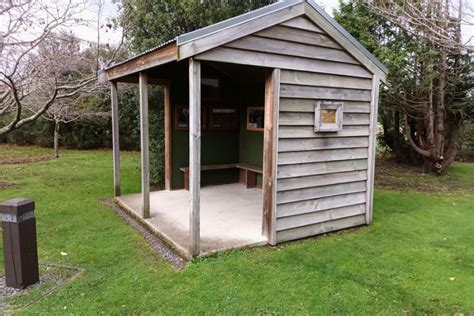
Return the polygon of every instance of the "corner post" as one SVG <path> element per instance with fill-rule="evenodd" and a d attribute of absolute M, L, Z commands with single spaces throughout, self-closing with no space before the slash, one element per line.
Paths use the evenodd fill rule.
<path fill-rule="evenodd" d="M 141 143 L 141 170 L 142 192 L 142 217 L 145 219 L 150 218 L 150 199 L 149 156 L 149 130 L 148 107 L 148 78 L 146 73 L 140 71 L 139 76 L 139 83 L 140 105 Z"/>
<path fill-rule="evenodd" d="M 120 155 L 119 132 L 119 124 L 118 101 L 118 90 L 116 82 L 111 82 L 111 106 L 112 128 L 112 132 L 113 154 L 113 161 L 114 183 L 114 196 L 116 197 L 121 196 L 121 189 L 120 166 Z"/>
<path fill-rule="evenodd" d="M 201 66 L 200 62 L 191 58 L 189 61 L 189 123 L 190 127 L 189 132 L 189 183 L 191 198 L 190 221 L 189 231 L 190 235 L 190 254 L 194 257 L 199 255 L 200 251 L 200 185 L 201 151 Z"/>
<path fill-rule="evenodd" d="M 165 136 L 165 170 L 164 174 L 165 182 L 165 190 L 172 190 L 172 126 L 171 103 L 171 85 L 168 81 L 164 88 L 164 113 L 165 119 L 164 117 L 165 132 L 164 130 Z"/>
<path fill-rule="evenodd" d="M 263 180 L 263 235 L 267 237 L 269 244 L 274 245 L 276 244 L 276 184 L 277 179 L 276 175 L 277 171 L 278 122 L 279 112 L 280 86 L 280 77 L 281 73 L 280 69 L 273 69 L 267 72 L 265 81 L 264 134 Z"/>
<path fill-rule="evenodd" d="M 370 128 L 369 142 L 368 155 L 368 175 L 367 179 L 366 202 L 366 224 L 368 225 L 372 222 L 373 208 L 374 188 L 375 168 L 376 145 L 377 125 L 378 110 L 378 106 L 379 90 L 380 80 L 378 76 L 374 75 L 372 80 L 371 103 Z"/>

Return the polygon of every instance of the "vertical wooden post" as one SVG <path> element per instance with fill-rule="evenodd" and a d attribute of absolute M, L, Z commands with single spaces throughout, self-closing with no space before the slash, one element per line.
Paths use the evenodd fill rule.
<path fill-rule="evenodd" d="M 278 125 L 279 109 L 280 87 L 280 69 L 274 69 L 267 72 L 265 83 L 265 103 L 264 134 L 263 180 L 263 235 L 268 238 L 268 243 L 272 245 L 276 244 L 275 227 L 276 229 L 276 177 L 277 167 Z"/>
<path fill-rule="evenodd" d="M 378 108 L 379 89 L 380 81 L 378 77 L 374 75 L 372 80 L 371 103 L 370 130 L 369 138 L 368 159 L 368 176 L 367 180 L 366 201 L 366 224 L 370 224 L 372 221 L 373 209 L 374 187 L 375 167 L 376 145 L 377 126 Z"/>
<path fill-rule="evenodd" d="M 164 174 L 165 178 L 165 190 L 172 190 L 172 125 L 171 102 L 171 88 L 170 83 L 167 83 L 164 88 L 164 113 L 165 117 L 164 121 L 165 129 L 164 133 L 165 135 L 165 170 Z"/>
<path fill-rule="evenodd" d="M 146 73 L 140 71 L 139 78 L 140 108 L 141 137 L 141 169 L 142 191 L 142 217 L 145 219 L 150 217 L 150 194 L 149 181 L 150 183 L 149 174 L 149 130 L 148 107 L 148 78 Z"/>
<path fill-rule="evenodd" d="M 118 91 L 116 82 L 111 82 L 111 98 L 112 130 L 113 156 L 114 187 L 114 196 L 117 197 L 121 195 L 120 162 L 120 155 L 119 132 L 119 124 L 118 101 Z"/>
<path fill-rule="evenodd" d="M 189 136 L 189 185 L 191 197 L 190 224 L 190 254 L 194 257 L 199 255 L 200 251 L 200 181 L 201 147 L 201 66 L 200 62 L 191 58 L 189 61 L 189 119 L 190 123 Z"/>

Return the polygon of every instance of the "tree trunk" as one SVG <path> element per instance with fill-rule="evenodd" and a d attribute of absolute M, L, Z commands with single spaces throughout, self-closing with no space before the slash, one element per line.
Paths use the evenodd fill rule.
<path fill-rule="evenodd" d="M 59 158 L 59 143 L 60 127 L 60 123 L 59 121 L 55 121 L 54 132 L 54 150 L 53 157 L 55 158 Z"/>

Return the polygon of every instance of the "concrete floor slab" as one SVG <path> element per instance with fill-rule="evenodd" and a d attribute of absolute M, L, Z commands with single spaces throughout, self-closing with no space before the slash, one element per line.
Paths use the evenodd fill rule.
<path fill-rule="evenodd" d="M 201 249 L 202 255 L 230 249 L 265 244 L 267 239 L 262 236 L 262 214 L 263 200 L 261 188 L 248 189 L 241 183 L 205 187 L 201 188 Z M 184 256 L 189 257 L 189 227 L 190 193 L 185 190 L 159 191 L 150 193 L 151 218 L 141 221 L 153 231 L 165 238 L 175 246 Z M 117 202 L 136 217 L 141 217 L 141 194 L 135 194 L 115 198 Z"/>

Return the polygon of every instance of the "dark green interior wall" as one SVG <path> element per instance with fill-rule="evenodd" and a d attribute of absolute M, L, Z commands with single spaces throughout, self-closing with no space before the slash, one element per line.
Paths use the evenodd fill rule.
<path fill-rule="evenodd" d="M 261 167 L 263 162 L 263 132 L 246 131 L 246 106 L 263 106 L 264 87 L 242 87 L 223 76 L 220 81 L 221 87 L 221 100 L 214 104 L 225 106 L 238 106 L 240 113 L 240 131 L 208 131 L 203 129 L 201 133 L 201 165 L 233 163 L 240 162 Z M 180 168 L 189 166 L 189 130 L 175 130 L 174 125 L 175 106 L 188 105 L 189 101 L 188 92 L 187 69 L 183 69 L 183 73 L 177 72 L 172 81 L 171 88 L 172 142 L 172 187 L 177 190 L 184 187 L 183 173 Z M 201 178 L 202 185 L 238 182 L 239 172 L 236 168 L 227 170 L 207 171 L 202 173 Z M 257 184 L 262 183 L 260 174 L 257 179 Z M 203 100 L 201 105 L 204 107 L 209 103 Z M 203 76 L 206 76 L 206 69 L 203 69 Z"/>
<path fill-rule="evenodd" d="M 243 100 L 241 108 L 240 133 L 239 162 L 259 167 L 263 167 L 263 147 L 264 143 L 263 141 L 264 135 L 263 131 L 251 131 L 247 130 L 247 107 L 264 106 L 264 87 L 256 86 L 250 86 L 245 89 L 248 92 L 243 95 Z M 262 175 L 258 174 L 257 177 L 257 185 L 261 187 Z"/>

